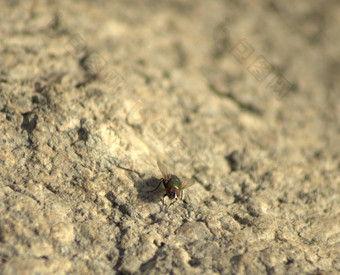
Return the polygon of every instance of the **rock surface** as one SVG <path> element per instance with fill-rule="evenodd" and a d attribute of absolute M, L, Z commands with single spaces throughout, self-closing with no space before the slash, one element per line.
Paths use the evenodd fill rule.
<path fill-rule="evenodd" d="M 338 77 L 340 72 L 339 35 L 340 1 L 264 1 L 96 1 L 8 1 L 0 0 L 0 270 L 2 274 L 295 274 L 334 274 L 340 271 L 340 104 Z M 196 183 L 185 191 L 185 198 L 168 207 L 171 202 L 167 197 L 162 203 L 163 188 L 151 193 L 161 175 L 156 165 L 157 159 L 162 160 L 178 177 L 195 179 Z"/>

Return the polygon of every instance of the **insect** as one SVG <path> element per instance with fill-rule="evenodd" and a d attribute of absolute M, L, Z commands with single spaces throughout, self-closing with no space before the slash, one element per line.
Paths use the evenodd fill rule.
<path fill-rule="evenodd" d="M 183 199 L 183 189 L 187 188 L 196 183 L 192 180 L 185 179 L 187 180 L 182 181 L 175 175 L 168 172 L 168 170 L 162 162 L 158 161 L 157 162 L 158 167 L 162 174 L 162 177 L 159 181 L 159 183 L 157 187 L 152 192 L 156 191 L 162 183 L 164 187 L 166 192 L 163 197 L 163 205 L 164 203 L 164 198 L 167 196 L 170 200 L 177 199 L 171 203 L 168 208 L 177 201 L 178 197 L 182 197 L 180 198 Z"/>

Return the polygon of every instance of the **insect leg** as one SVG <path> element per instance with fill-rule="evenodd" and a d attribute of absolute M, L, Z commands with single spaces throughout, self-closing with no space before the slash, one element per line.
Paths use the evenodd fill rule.
<path fill-rule="evenodd" d="M 164 179 L 162 177 L 159 181 L 159 183 L 157 187 L 153 190 L 152 190 L 148 192 L 153 192 L 157 190 L 161 184 L 162 183 L 164 183 Z"/>
<path fill-rule="evenodd" d="M 176 197 L 175 201 L 174 201 L 168 206 L 167 210 L 169 210 L 170 206 L 174 204 L 175 202 L 176 204 L 177 199 Z"/>

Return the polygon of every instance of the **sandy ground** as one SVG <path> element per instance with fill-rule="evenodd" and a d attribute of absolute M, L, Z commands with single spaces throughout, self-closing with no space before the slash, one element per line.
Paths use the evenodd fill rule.
<path fill-rule="evenodd" d="M 340 102 L 338 79 L 340 72 L 340 1 L 293 1 L 184 1 L 6 1 L 0 0 L 0 274 L 296 274 L 334 274 L 340 272 Z M 166 197 L 163 206 L 164 187 L 152 193 L 161 174 L 157 167 L 157 160 L 163 161 L 170 171 L 186 182 L 194 180 L 195 184 L 184 191 L 185 197 L 168 207 L 174 201 Z"/>

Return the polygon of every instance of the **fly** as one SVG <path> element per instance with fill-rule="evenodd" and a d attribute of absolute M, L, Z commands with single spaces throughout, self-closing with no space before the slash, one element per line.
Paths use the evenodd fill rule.
<path fill-rule="evenodd" d="M 164 204 L 164 199 L 166 196 L 171 200 L 176 199 L 169 206 L 168 208 L 177 201 L 178 197 L 182 197 L 180 198 L 183 199 L 183 189 L 187 188 L 196 183 L 192 180 L 187 180 L 181 181 L 176 175 L 169 173 L 168 169 L 166 167 L 162 162 L 158 161 L 157 160 L 157 164 L 160 171 L 161 171 L 162 177 L 159 181 L 158 186 L 152 192 L 156 191 L 162 183 L 165 189 L 165 193 L 163 196 L 163 206 Z"/>

